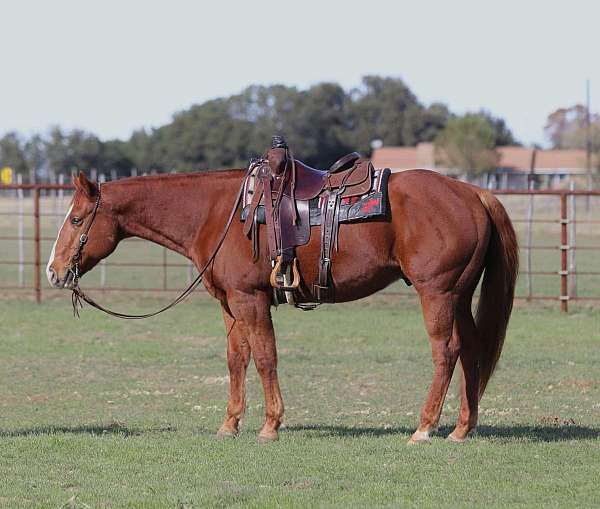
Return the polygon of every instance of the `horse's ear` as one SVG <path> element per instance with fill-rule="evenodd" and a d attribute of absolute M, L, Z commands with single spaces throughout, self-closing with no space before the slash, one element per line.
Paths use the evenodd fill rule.
<path fill-rule="evenodd" d="M 80 171 L 79 175 L 73 177 L 73 183 L 77 189 L 81 190 L 85 194 L 90 198 L 95 198 L 98 192 L 97 185 L 91 181 L 87 178 L 84 172 Z"/>

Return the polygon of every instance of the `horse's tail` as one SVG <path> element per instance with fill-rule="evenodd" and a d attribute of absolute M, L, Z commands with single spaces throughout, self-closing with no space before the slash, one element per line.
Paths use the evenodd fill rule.
<path fill-rule="evenodd" d="M 481 398 L 493 373 L 501 353 L 508 324 L 512 309 L 519 262 L 518 243 L 514 229 L 506 210 L 498 199 L 490 192 L 483 190 L 478 192 L 479 197 L 489 216 L 492 224 L 492 230 L 485 260 L 485 270 L 475 319 L 476 327 L 482 342 L 482 347 L 479 357 L 480 379 L 479 393 Z"/>

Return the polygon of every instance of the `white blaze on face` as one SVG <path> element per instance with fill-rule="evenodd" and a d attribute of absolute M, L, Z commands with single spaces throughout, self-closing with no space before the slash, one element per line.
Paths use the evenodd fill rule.
<path fill-rule="evenodd" d="M 58 232 L 57 237 L 53 245 L 49 260 L 46 269 L 46 273 L 48 281 L 52 286 L 52 281 L 50 269 L 52 264 L 54 261 L 56 245 L 57 243 L 63 228 L 72 210 L 73 206 L 72 204 L 67 212 L 62 224 Z"/>

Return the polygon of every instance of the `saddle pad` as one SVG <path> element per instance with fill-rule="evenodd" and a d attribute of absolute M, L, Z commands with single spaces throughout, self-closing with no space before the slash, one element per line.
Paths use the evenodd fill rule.
<path fill-rule="evenodd" d="M 388 168 L 375 170 L 371 187 L 369 192 L 361 196 L 346 197 L 341 199 L 339 221 L 344 223 L 361 221 L 384 216 L 387 214 L 387 183 L 391 172 Z M 310 211 L 310 226 L 317 226 L 321 224 L 321 214 L 322 196 L 318 196 L 308 202 Z M 247 180 L 241 216 L 241 221 L 245 221 L 247 217 L 252 196 L 250 180 L 251 176 Z M 259 224 L 266 224 L 264 205 L 259 205 L 257 209 L 257 219 Z"/>

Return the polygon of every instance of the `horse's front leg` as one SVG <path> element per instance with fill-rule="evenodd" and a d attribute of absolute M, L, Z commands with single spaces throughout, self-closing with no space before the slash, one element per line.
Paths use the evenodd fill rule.
<path fill-rule="evenodd" d="M 265 422 L 258 436 L 259 441 L 273 441 L 278 439 L 278 429 L 281 424 L 284 408 L 279 386 L 277 371 L 277 357 L 275 336 L 271 316 L 270 305 L 270 294 L 258 291 L 251 294 L 235 291 L 228 295 L 228 302 L 229 308 L 237 324 L 239 323 L 244 334 L 248 341 L 263 387 L 265 399 Z"/>
<path fill-rule="evenodd" d="M 238 433 L 239 423 L 243 416 L 245 411 L 246 402 L 245 397 L 245 385 L 247 368 L 250 358 L 250 347 L 246 337 L 243 332 L 243 327 L 231 315 L 225 306 L 222 306 L 225 325 L 227 336 L 227 357 L 229 372 L 229 383 L 230 391 L 226 414 L 224 421 L 216 435 L 220 438 L 224 438 L 234 436 Z"/>

